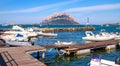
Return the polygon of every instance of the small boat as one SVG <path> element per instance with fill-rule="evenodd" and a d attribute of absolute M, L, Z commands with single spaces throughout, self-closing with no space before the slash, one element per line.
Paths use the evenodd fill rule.
<path fill-rule="evenodd" d="M 7 23 L 3 23 L 2 26 L 8 26 L 8 24 Z"/>
<path fill-rule="evenodd" d="M 70 49 L 71 45 L 74 45 L 75 43 L 71 41 L 72 42 L 64 42 L 58 41 L 54 44 L 56 45 L 60 45 L 69 46 Z M 59 55 L 62 55 L 67 54 L 67 51 L 63 49 L 59 48 L 56 49 L 56 50 Z"/>
<path fill-rule="evenodd" d="M 71 41 L 72 42 L 64 42 L 58 41 L 54 44 L 57 45 L 73 45 L 75 43 Z"/>
<path fill-rule="evenodd" d="M 37 29 L 39 28 L 28 28 L 24 30 L 31 32 L 34 32 L 38 34 L 38 36 L 51 37 L 56 37 L 58 35 L 54 33 L 45 33 L 40 30 Z"/>
<path fill-rule="evenodd" d="M 120 57 L 118 57 L 114 60 L 116 61 L 111 61 L 103 59 L 101 59 L 99 55 L 95 54 L 93 55 L 92 55 L 90 63 L 90 66 L 120 66 Z"/>
<path fill-rule="evenodd" d="M 87 37 L 82 37 L 83 40 L 88 41 L 100 41 L 111 40 L 115 38 L 114 36 L 109 34 L 110 33 L 102 32 L 101 33 L 96 35 L 92 32 L 91 31 L 87 31 L 85 32 L 86 36 Z"/>

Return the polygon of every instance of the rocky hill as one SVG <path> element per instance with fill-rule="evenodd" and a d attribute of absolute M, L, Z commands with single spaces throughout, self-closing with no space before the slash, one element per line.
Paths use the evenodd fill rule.
<path fill-rule="evenodd" d="M 72 16 L 66 13 L 56 13 L 51 16 L 48 16 L 39 24 L 44 25 L 79 25 L 79 22 L 75 20 Z"/>

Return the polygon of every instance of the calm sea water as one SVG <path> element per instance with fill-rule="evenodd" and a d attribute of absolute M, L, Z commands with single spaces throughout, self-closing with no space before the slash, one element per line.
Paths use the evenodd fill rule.
<path fill-rule="evenodd" d="M 118 47 L 117 49 L 109 51 L 109 52 L 104 51 L 106 50 L 99 50 L 89 54 L 76 56 L 72 55 L 68 56 L 63 55 L 65 56 L 59 56 L 55 50 L 53 49 L 47 49 L 47 52 L 45 54 L 45 58 L 44 60 L 40 59 L 39 60 L 43 62 L 48 66 L 89 66 L 90 58 L 92 54 L 99 54 L 103 60 L 104 59 L 114 61 L 116 57 L 120 57 L 120 50 Z M 85 37 L 85 31 L 77 31 L 75 32 L 55 32 L 59 35 L 56 37 L 39 37 L 39 38 L 36 42 L 35 44 L 38 45 L 51 45 L 58 41 L 63 41 L 67 42 L 72 41 L 78 44 L 82 44 L 83 43 L 82 38 L 84 35 Z M 105 30 L 107 32 L 119 32 L 120 34 L 120 29 L 117 28 L 120 28 L 120 26 L 107 26 L 93 25 L 96 29 L 97 30 L 92 31 L 96 34 L 100 32 L 101 30 Z M 25 26 L 21 26 L 25 28 L 29 27 L 33 27 L 46 28 L 46 27 L 49 28 L 69 28 L 73 27 L 75 28 L 80 27 L 84 27 L 84 25 L 79 25 L 71 26 L 73 25 L 65 26 L 42 26 L 34 25 L 36 26 L 30 25 L 23 25 Z M 0 26 L 0 28 L 10 28 L 13 26 Z M 37 57 L 37 53 L 32 53 L 31 55 L 36 58 Z M 40 56 L 41 58 L 41 55 Z"/>

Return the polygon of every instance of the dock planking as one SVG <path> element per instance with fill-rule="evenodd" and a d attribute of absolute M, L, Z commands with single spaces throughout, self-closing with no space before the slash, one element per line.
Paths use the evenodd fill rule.
<path fill-rule="evenodd" d="M 93 49 L 98 48 L 105 47 L 109 45 L 118 45 L 120 42 L 120 40 L 106 40 L 108 41 L 95 42 L 84 44 L 79 44 L 65 45 L 53 45 L 45 46 L 43 47 L 50 48 L 58 48 L 68 51 L 76 51 L 86 49 Z"/>
<path fill-rule="evenodd" d="M 28 52 L 35 51 L 39 51 L 44 52 L 47 50 L 43 47 L 39 46 L 26 46 L 22 47 L 1 47 L 0 50 L 0 66 L 47 66 L 45 64 L 34 58 L 28 54 L 26 53 Z"/>

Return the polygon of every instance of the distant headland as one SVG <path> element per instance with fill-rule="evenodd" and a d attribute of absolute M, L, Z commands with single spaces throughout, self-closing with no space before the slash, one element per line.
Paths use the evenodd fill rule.
<path fill-rule="evenodd" d="M 74 17 L 67 13 L 56 13 L 50 16 L 48 16 L 43 20 L 42 21 L 40 24 L 43 25 L 79 25 L 79 22 L 74 18 L 72 18 Z"/>
<path fill-rule="evenodd" d="M 102 24 L 104 25 L 109 26 L 120 26 L 120 22 L 116 22 L 118 23 L 108 24 L 110 23 L 106 24 Z"/>

